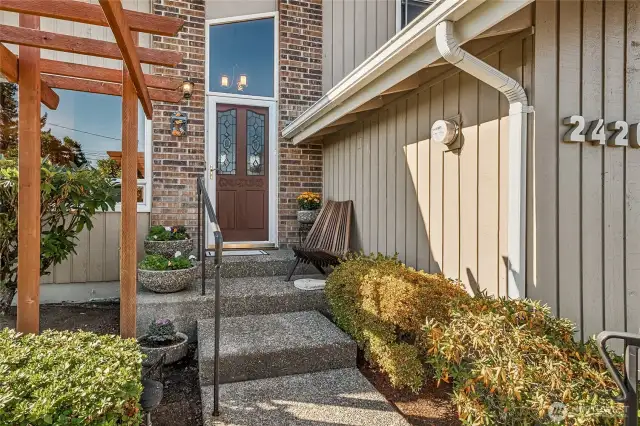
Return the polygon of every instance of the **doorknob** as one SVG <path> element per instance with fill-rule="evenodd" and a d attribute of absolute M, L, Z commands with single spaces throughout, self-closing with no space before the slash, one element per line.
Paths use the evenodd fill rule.
<path fill-rule="evenodd" d="M 218 168 L 214 168 L 213 165 L 210 165 L 209 168 L 209 177 L 212 181 L 214 178 L 215 172 L 217 169 Z"/>

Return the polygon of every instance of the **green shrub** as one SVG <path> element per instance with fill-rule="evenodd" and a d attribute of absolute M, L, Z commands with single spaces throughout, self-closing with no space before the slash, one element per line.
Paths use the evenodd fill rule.
<path fill-rule="evenodd" d="M 40 273 L 44 275 L 48 274 L 51 266 L 61 263 L 75 250 L 78 234 L 86 227 L 89 231 L 92 227 L 92 218 L 97 212 L 113 210 L 119 193 L 119 185 L 106 178 L 97 170 L 84 167 L 64 167 L 55 165 L 44 159 L 41 165 L 41 206 L 40 210 L 41 240 Z M 16 161 L 2 159 L 0 155 L 0 312 L 7 312 L 15 293 L 17 284 L 18 234 L 17 230 L 18 172 Z"/>
<path fill-rule="evenodd" d="M 456 297 L 468 297 L 461 287 L 439 275 L 429 274 L 406 267 L 395 258 L 378 255 L 366 256 L 358 254 L 351 255 L 334 270 L 327 280 L 326 293 L 336 322 L 342 329 L 353 337 L 364 351 L 367 358 L 389 376 L 391 383 L 397 387 L 408 387 L 416 391 L 423 386 L 425 373 L 423 365 L 424 357 L 416 343 L 422 339 L 424 320 L 428 317 L 444 321 L 449 318 L 449 302 Z"/>
<path fill-rule="evenodd" d="M 139 425 L 141 421 L 139 399 L 142 391 L 141 378 L 142 356 L 134 339 L 124 340 L 114 335 L 98 335 L 86 332 L 62 332 L 48 330 L 39 335 L 21 335 L 12 330 L 6 329 L 0 331 L 0 424 L 22 426 L 63 425 Z"/>
<path fill-rule="evenodd" d="M 187 269 L 193 266 L 192 259 L 196 257 L 194 256 L 187 257 L 180 254 L 172 258 L 167 258 L 161 255 L 153 254 L 149 254 L 138 264 L 139 268 L 144 270 L 161 271 Z"/>
<path fill-rule="evenodd" d="M 190 238 L 184 226 L 180 226 L 166 227 L 157 225 L 151 227 L 146 239 L 152 241 L 163 241 L 184 240 Z"/>
<path fill-rule="evenodd" d="M 613 402 L 609 394 L 617 394 L 616 387 L 606 370 L 593 341 L 582 344 L 574 341 L 574 326 L 569 320 L 553 318 L 549 308 L 531 300 L 506 300 L 483 297 L 454 300 L 450 319 L 446 321 L 429 319 L 425 327 L 426 337 L 424 342 L 437 379 L 454 383 L 454 400 L 464 423 L 470 425 L 516 424 L 521 425 L 555 424 L 547 415 L 551 404 L 559 402 L 566 406 L 567 424 L 591 425 L 620 424 L 623 414 L 623 406 Z"/>
<path fill-rule="evenodd" d="M 146 340 L 158 343 L 168 343 L 176 341 L 178 339 L 174 324 L 171 320 L 167 319 L 156 319 L 150 323 L 146 336 Z"/>

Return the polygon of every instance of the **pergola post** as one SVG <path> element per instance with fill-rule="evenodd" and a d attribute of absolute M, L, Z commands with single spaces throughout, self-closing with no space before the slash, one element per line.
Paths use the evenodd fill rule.
<path fill-rule="evenodd" d="M 137 171 L 138 99 L 133 81 L 127 66 L 123 62 L 122 81 L 122 156 L 121 167 L 122 171 L 121 190 L 121 227 L 120 276 L 120 333 L 122 337 L 131 338 L 136 336 L 136 285 L 137 261 L 136 257 L 137 247 L 136 241 L 137 231 Z M 138 34 L 133 33 L 133 38 L 137 45 Z"/>
<path fill-rule="evenodd" d="M 40 49 L 21 45 L 19 49 L 20 63 L 18 70 L 19 94 L 18 151 L 18 166 L 19 176 L 18 199 L 18 290 L 17 331 L 27 333 L 39 333 L 40 243 L 40 166 L 41 158 L 40 121 L 41 84 L 40 73 Z M 37 16 L 20 14 L 19 23 L 21 27 L 39 29 L 41 19 Z"/>

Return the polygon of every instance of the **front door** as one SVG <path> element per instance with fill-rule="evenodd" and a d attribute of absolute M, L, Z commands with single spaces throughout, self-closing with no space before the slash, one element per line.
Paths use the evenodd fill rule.
<path fill-rule="evenodd" d="M 216 209 L 220 226 L 225 242 L 254 241 L 268 241 L 269 237 L 268 220 L 269 204 L 269 175 L 268 134 L 269 112 L 267 108 L 240 105 L 216 104 Z"/>

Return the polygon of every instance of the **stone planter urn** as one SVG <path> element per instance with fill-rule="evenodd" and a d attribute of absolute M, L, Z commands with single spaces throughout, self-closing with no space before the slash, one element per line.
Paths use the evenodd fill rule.
<path fill-rule="evenodd" d="M 177 340 L 168 345 L 161 345 L 151 341 L 146 341 L 146 335 L 137 339 L 140 346 L 141 352 L 147 356 L 147 358 L 143 360 L 143 366 L 151 366 L 164 354 L 166 354 L 164 365 L 175 363 L 186 356 L 188 351 L 188 338 L 186 334 L 180 332 L 176 332 Z"/>
<path fill-rule="evenodd" d="M 297 213 L 297 219 L 299 223 L 306 224 L 313 224 L 317 218 L 319 213 L 319 210 L 299 210 Z"/>
<path fill-rule="evenodd" d="M 197 265 L 184 269 L 159 271 L 147 270 L 138 268 L 138 280 L 142 286 L 151 291 L 158 293 L 171 293 L 180 291 L 186 288 L 195 281 L 196 277 Z"/>
<path fill-rule="evenodd" d="M 172 258 L 176 252 L 180 252 L 184 255 L 189 255 L 193 250 L 193 240 L 190 238 L 183 240 L 179 240 L 157 241 L 145 239 L 144 244 L 145 252 L 148 254 L 158 254 L 168 258 Z"/>

